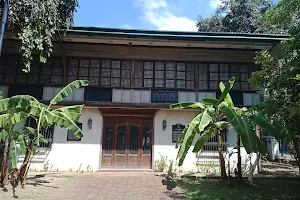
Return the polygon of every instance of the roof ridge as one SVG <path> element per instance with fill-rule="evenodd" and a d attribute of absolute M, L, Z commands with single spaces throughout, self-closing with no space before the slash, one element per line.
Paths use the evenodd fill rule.
<path fill-rule="evenodd" d="M 74 26 L 67 30 L 68 33 L 68 31 L 79 32 L 104 33 L 135 34 L 146 34 L 156 36 L 154 35 L 169 36 L 179 36 L 190 37 L 195 36 L 193 37 L 208 36 L 222 36 L 226 37 L 227 36 L 231 37 L 238 36 L 250 38 L 262 37 L 263 38 L 273 38 L 288 39 L 290 35 L 284 34 L 272 34 L 252 33 L 248 33 L 226 32 L 201 32 L 179 31 L 174 31 L 154 30 L 132 29 L 118 28 L 100 27 L 78 26 Z"/>

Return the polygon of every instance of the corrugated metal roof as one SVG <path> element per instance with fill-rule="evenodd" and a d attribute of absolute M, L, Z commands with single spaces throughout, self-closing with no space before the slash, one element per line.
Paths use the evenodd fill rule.
<path fill-rule="evenodd" d="M 113 36 L 118 37 L 141 38 L 152 38 L 174 40 L 178 40 L 201 41 L 242 41 L 271 42 L 269 43 L 279 42 L 284 40 L 288 40 L 289 35 L 275 34 L 260 34 L 244 33 L 222 32 L 190 32 L 168 31 L 145 30 L 125 29 L 113 28 L 91 27 L 72 27 L 72 29 L 67 30 L 67 35 L 73 34 L 77 35 L 98 36 Z"/>

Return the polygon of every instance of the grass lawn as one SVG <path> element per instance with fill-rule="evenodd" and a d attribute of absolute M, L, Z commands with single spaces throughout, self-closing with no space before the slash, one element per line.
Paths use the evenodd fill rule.
<path fill-rule="evenodd" d="M 178 186 L 181 188 L 190 199 L 209 200 L 246 200 L 250 199 L 265 200 L 269 199 L 276 200 L 285 200 L 289 199 L 298 200 L 300 199 L 300 180 L 289 180 L 261 179 L 254 179 L 254 186 L 246 185 L 231 187 L 219 183 L 219 180 L 209 179 L 199 179 L 195 180 L 189 179 L 182 179 L 177 181 Z"/>

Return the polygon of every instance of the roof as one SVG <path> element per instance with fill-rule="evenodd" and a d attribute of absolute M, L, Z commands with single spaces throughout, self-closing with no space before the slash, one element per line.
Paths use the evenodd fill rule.
<path fill-rule="evenodd" d="M 67 35 L 99 36 L 135 38 L 163 39 L 168 40 L 173 40 L 196 41 L 233 41 L 256 42 L 273 43 L 277 43 L 284 40 L 288 40 L 289 35 L 277 34 L 260 34 L 244 33 L 222 32 L 200 32 L 168 31 L 146 30 L 125 29 L 115 28 L 89 27 L 84 27 L 72 27 L 72 29 L 67 30 Z"/>

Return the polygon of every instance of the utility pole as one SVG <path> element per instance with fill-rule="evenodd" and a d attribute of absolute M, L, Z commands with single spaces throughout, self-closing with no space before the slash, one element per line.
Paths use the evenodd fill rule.
<path fill-rule="evenodd" d="M 9 4 L 9 0 L 1 0 L 2 5 L 3 3 L 3 8 L 1 10 L 1 19 L 0 36 L 0 57 L 2 52 L 2 47 L 4 36 L 5 31 L 7 26 L 8 18 Z"/>

